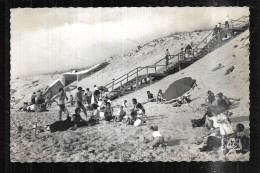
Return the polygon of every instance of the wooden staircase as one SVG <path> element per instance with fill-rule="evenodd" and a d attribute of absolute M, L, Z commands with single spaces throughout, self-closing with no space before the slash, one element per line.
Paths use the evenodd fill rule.
<path fill-rule="evenodd" d="M 224 28 L 220 30 L 217 34 L 210 39 L 211 34 L 212 35 L 213 31 L 206 37 L 194 48 L 188 54 L 184 51 L 179 52 L 178 54 L 169 56 L 169 63 L 167 66 L 165 63 L 165 57 L 156 62 L 154 65 L 142 67 L 138 67 L 135 69 L 105 85 L 110 92 L 110 96 L 111 100 L 130 93 L 148 85 L 155 81 L 167 76 L 167 75 L 175 73 L 192 64 L 206 55 L 224 44 L 239 34 L 244 31 L 249 27 L 248 16 L 243 16 L 236 20 L 231 20 L 231 28 Z M 227 35 L 231 37 L 227 39 L 224 39 Z M 246 19 L 246 21 L 242 21 L 242 19 Z"/>

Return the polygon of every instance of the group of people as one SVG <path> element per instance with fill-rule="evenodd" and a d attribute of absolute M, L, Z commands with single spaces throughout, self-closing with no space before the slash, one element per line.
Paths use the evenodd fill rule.
<path fill-rule="evenodd" d="M 217 35 L 222 29 L 221 27 L 221 23 L 220 22 L 216 25 L 215 26 L 213 30 L 213 36 Z M 225 29 L 229 29 L 230 27 L 230 23 L 229 25 L 230 21 L 229 16 L 228 14 L 225 19 Z"/>
<path fill-rule="evenodd" d="M 38 111 L 38 112 L 43 111 L 47 111 L 47 106 L 51 106 L 52 102 L 51 101 L 50 95 L 52 94 L 51 92 L 45 97 L 43 96 L 43 92 L 40 90 L 36 91 L 38 92 L 33 92 L 33 93 L 30 99 L 30 102 L 24 102 L 22 107 L 19 108 L 19 110 L 21 110 L 29 112 L 33 112 Z"/>
<path fill-rule="evenodd" d="M 184 50 L 184 48 L 181 48 L 181 50 L 179 54 L 180 58 L 180 59 L 184 60 L 190 58 L 191 58 L 192 52 L 192 47 L 191 45 L 193 44 L 187 44 Z M 171 55 L 170 54 L 168 49 L 166 49 L 165 54 L 165 65 L 168 66 L 169 64 L 169 59 Z"/>
<path fill-rule="evenodd" d="M 207 144 L 209 144 L 199 149 L 202 151 L 209 151 L 216 147 L 221 147 L 223 154 L 228 154 L 235 149 L 237 152 L 243 152 L 248 151 L 248 145 L 244 143 L 248 143 L 249 139 L 245 136 L 244 131 L 244 124 L 238 123 L 235 130 L 233 128 L 230 119 L 232 113 L 228 111 L 229 107 L 233 104 L 234 101 L 240 101 L 237 99 L 229 98 L 222 93 L 221 92 L 215 95 L 212 91 L 208 91 L 204 106 L 206 106 L 206 112 L 202 119 L 200 119 L 201 124 L 196 126 L 193 124 L 199 122 L 192 119 L 193 127 L 201 126 L 205 126 L 209 130 Z M 219 145 L 215 145 L 218 143 L 219 140 Z"/>

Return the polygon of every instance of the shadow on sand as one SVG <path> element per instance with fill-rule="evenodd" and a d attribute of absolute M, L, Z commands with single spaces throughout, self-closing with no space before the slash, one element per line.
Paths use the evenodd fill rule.
<path fill-rule="evenodd" d="M 173 146 L 178 145 L 181 143 L 179 142 L 185 139 L 175 139 L 173 140 L 168 141 L 164 142 L 168 145 L 166 146 Z"/>
<path fill-rule="evenodd" d="M 249 121 L 249 116 L 241 116 L 239 117 L 230 117 L 230 121 L 233 123 L 240 122 Z"/>

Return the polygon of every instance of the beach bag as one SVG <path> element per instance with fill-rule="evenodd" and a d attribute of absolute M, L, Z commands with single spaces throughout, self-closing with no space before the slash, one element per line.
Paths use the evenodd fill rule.
<path fill-rule="evenodd" d="M 192 126 L 193 127 L 201 127 L 205 124 L 206 116 L 202 117 L 204 118 L 197 119 L 193 119 L 191 120 Z"/>
<path fill-rule="evenodd" d="M 142 124 L 142 120 L 139 118 L 135 121 L 134 122 L 134 126 L 136 126 L 136 127 L 141 125 Z"/>
<path fill-rule="evenodd" d="M 213 136 L 209 136 L 207 140 L 207 146 L 213 148 L 219 148 L 221 145 L 221 138 L 219 137 Z"/>
<path fill-rule="evenodd" d="M 242 150 L 250 150 L 250 138 L 246 136 L 244 136 L 239 140 L 241 140 Z"/>

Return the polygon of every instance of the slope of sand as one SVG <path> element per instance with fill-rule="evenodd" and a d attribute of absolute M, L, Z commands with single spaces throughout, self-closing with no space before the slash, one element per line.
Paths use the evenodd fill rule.
<path fill-rule="evenodd" d="M 178 79 L 189 76 L 197 80 L 198 86 L 190 93 L 192 101 L 190 104 L 192 108 L 186 105 L 176 108 L 173 107 L 169 104 L 165 104 L 148 103 L 144 105 L 148 116 L 150 120 L 147 124 L 139 127 L 127 126 L 122 123 L 107 122 L 101 121 L 99 125 L 77 129 L 76 131 L 57 132 L 52 134 L 47 132 L 37 133 L 36 137 L 33 130 L 31 130 L 32 122 L 37 121 L 39 125 L 44 125 L 52 123 L 58 119 L 56 103 L 49 112 L 35 113 L 30 113 L 10 112 L 13 119 L 11 126 L 11 160 L 22 162 L 65 162 L 76 161 L 80 162 L 97 161 L 103 161 L 107 162 L 114 161 L 220 161 L 249 161 L 249 153 L 243 154 L 239 154 L 233 153 L 227 156 L 222 155 L 220 151 L 214 151 L 207 153 L 200 152 L 198 148 L 202 147 L 203 143 L 195 144 L 201 142 L 207 131 L 204 127 L 196 128 L 192 128 L 190 120 L 203 116 L 204 110 L 200 105 L 204 102 L 207 90 L 211 90 L 215 93 L 221 92 L 230 97 L 242 99 L 238 102 L 235 102 L 230 111 L 234 113 L 231 118 L 233 128 L 239 122 L 244 124 L 249 134 L 249 32 L 248 30 L 243 33 L 187 68 L 175 74 L 169 76 L 153 84 L 128 95 L 122 97 L 114 101 L 112 105 L 122 104 L 122 100 L 127 99 L 130 104 L 132 98 L 136 98 L 141 102 L 146 101 L 146 91 L 150 90 L 155 96 L 159 89 L 165 91 L 169 84 Z M 94 83 L 99 84 L 98 76 L 102 74 L 104 81 L 121 74 L 114 73 L 122 66 L 121 71 L 135 67 L 127 65 L 127 58 L 117 59 L 103 70 L 83 80 L 81 84 L 90 83 L 85 87 L 94 85 Z M 152 137 L 152 131 L 148 129 L 148 124 L 158 125 L 160 131 L 164 136 L 168 147 L 164 148 L 150 149 Z M 226 70 L 232 66 L 236 67 L 234 71 L 227 75 L 224 75 Z M 13 122 L 18 125 L 23 126 L 23 131 L 19 134 Z M 214 72 L 211 70 L 221 63 L 224 67 Z M 165 47 L 157 50 L 157 52 L 163 55 Z M 141 62 L 146 65 L 151 63 L 144 60 Z M 74 108 L 69 106 L 69 111 L 73 113 Z M 147 47 L 147 52 L 151 48 Z"/>

